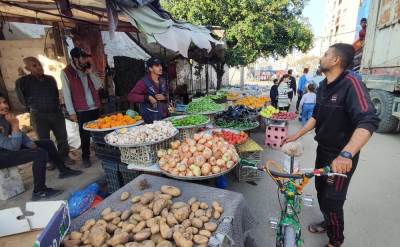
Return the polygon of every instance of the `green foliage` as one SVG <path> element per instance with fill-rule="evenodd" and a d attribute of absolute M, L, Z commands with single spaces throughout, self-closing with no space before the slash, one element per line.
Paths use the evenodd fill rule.
<path fill-rule="evenodd" d="M 225 63 L 231 66 L 246 65 L 253 62 L 260 56 L 284 56 L 296 49 L 304 52 L 311 48 L 313 35 L 306 21 L 302 19 L 301 14 L 305 4 L 309 0 L 162 0 L 161 2 L 164 9 L 170 12 L 175 18 L 184 20 L 195 24 L 208 26 L 221 26 L 225 31 L 225 38 L 227 46 L 225 57 Z"/>

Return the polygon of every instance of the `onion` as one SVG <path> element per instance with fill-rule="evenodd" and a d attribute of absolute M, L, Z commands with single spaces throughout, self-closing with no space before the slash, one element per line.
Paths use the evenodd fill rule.
<path fill-rule="evenodd" d="M 193 176 L 194 176 L 193 172 L 191 170 L 187 170 L 186 172 L 186 176 L 192 177 Z"/>
<path fill-rule="evenodd" d="M 206 161 L 205 157 L 201 155 L 197 155 L 195 158 L 195 164 L 199 165 L 199 166 L 203 165 Z"/>
<path fill-rule="evenodd" d="M 189 151 L 189 152 L 194 153 L 197 151 L 197 150 L 196 146 L 190 146 Z"/>
<path fill-rule="evenodd" d="M 190 157 L 188 160 L 188 163 L 186 164 L 190 165 L 194 164 L 195 160 L 195 158 L 194 157 Z"/>
<path fill-rule="evenodd" d="M 208 134 L 204 134 L 203 138 L 204 138 L 208 141 L 212 140 L 212 135 Z"/>
<path fill-rule="evenodd" d="M 187 144 L 183 144 L 182 146 L 181 144 L 181 148 L 184 153 L 185 151 L 185 153 L 189 151 L 189 146 Z"/>
<path fill-rule="evenodd" d="M 179 174 L 178 170 L 176 168 L 172 168 L 174 169 L 171 169 L 170 173 L 173 175 L 178 176 Z"/>
<path fill-rule="evenodd" d="M 201 174 L 204 176 L 208 175 L 211 171 L 211 165 L 208 163 L 204 164 L 201 168 Z"/>
<path fill-rule="evenodd" d="M 167 152 L 168 155 L 171 155 L 173 150 L 172 149 L 168 149 Z"/>
<path fill-rule="evenodd" d="M 197 133 L 195 135 L 194 133 L 193 139 L 196 141 L 200 140 L 202 138 L 201 134 Z"/>
<path fill-rule="evenodd" d="M 182 177 L 186 176 L 186 172 L 180 172 L 179 171 L 178 176 Z"/>
<path fill-rule="evenodd" d="M 200 167 L 199 167 L 195 165 L 191 165 L 190 168 L 190 169 L 195 176 L 201 176 L 201 171 Z"/>
<path fill-rule="evenodd" d="M 176 141 L 169 143 L 171 144 L 171 148 L 173 149 L 177 149 L 179 146 L 180 145 L 180 141 Z"/>
<path fill-rule="evenodd" d="M 196 141 L 195 141 L 192 139 L 188 139 L 188 142 L 189 146 L 195 146 L 196 145 Z"/>
<path fill-rule="evenodd" d="M 207 140 L 205 138 L 201 138 L 198 142 L 200 144 L 202 144 L 206 143 Z"/>
<path fill-rule="evenodd" d="M 205 148 L 205 146 L 200 144 L 198 144 L 197 147 L 197 151 L 202 152 Z"/>
<path fill-rule="evenodd" d="M 187 171 L 186 170 L 186 165 L 182 163 L 179 163 L 179 165 L 178 163 L 176 167 L 179 172 Z"/>
<path fill-rule="evenodd" d="M 163 158 L 162 157 L 159 161 L 160 168 L 161 166 L 165 166 L 167 163 L 165 159 Z"/>
<path fill-rule="evenodd" d="M 221 159 L 222 155 L 222 152 L 220 150 L 216 150 L 218 151 L 214 152 L 214 157 L 217 159 Z"/>
<path fill-rule="evenodd" d="M 216 166 L 212 166 L 212 173 L 215 174 L 222 172 L 221 171 L 220 167 Z"/>
<path fill-rule="evenodd" d="M 185 159 L 182 159 L 181 163 L 187 165 L 188 163 L 188 158 L 183 158 Z"/>
<path fill-rule="evenodd" d="M 210 156 L 209 163 L 212 165 L 216 165 L 217 160 L 216 159 L 216 158 L 212 156 L 211 158 Z"/>
<path fill-rule="evenodd" d="M 168 163 L 168 167 L 172 168 L 176 167 L 177 162 L 176 164 L 175 160 L 170 160 Z"/>
<path fill-rule="evenodd" d="M 158 158 L 160 158 L 166 155 L 167 154 L 166 150 L 160 149 L 162 150 L 158 150 L 157 153 Z"/>
<path fill-rule="evenodd" d="M 209 148 L 212 148 L 213 144 L 212 141 L 207 141 L 204 145 Z"/>
<path fill-rule="evenodd" d="M 219 158 L 216 162 L 216 165 L 219 166 L 224 166 L 226 162 L 224 160 L 220 159 Z"/>
<path fill-rule="evenodd" d="M 225 166 L 221 166 L 223 167 L 219 167 L 221 168 L 221 172 L 223 172 L 227 171 L 227 167 Z"/>
<path fill-rule="evenodd" d="M 184 154 L 184 158 L 190 159 L 188 158 L 192 157 L 192 153 L 191 152 L 187 152 Z"/>
<path fill-rule="evenodd" d="M 234 163 L 233 161 L 228 161 L 226 164 L 226 166 L 228 169 L 232 167 L 233 167 Z"/>
<path fill-rule="evenodd" d="M 207 159 L 210 159 L 212 157 L 212 153 L 211 149 L 207 148 L 205 148 L 203 152 L 203 156 Z"/>

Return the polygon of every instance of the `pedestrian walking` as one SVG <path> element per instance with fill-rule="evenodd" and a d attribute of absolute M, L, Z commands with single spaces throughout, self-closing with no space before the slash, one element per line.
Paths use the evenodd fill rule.
<path fill-rule="evenodd" d="M 304 126 L 306 123 L 312 116 L 316 102 L 316 98 L 315 89 L 314 83 L 309 83 L 307 86 L 307 93 L 303 95 L 301 102 L 300 100 L 300 104 L 299 108 L 301 109 L 301 117 L 302 125 Z"/>
<path fill-rule="evenodd" d="M 271 105 L 276 108 L 278 108 L 278 94 L 279 96 L 278 88 L 279 82 L 278 84 L 278 79 L 274 79 L 273 82 L 274 85 L 271 87 L 270 91 Z"/>
<path fill-rule="evenodd" d="M 61 73 L 62 87 L 66 108 L 70 118 L 73 122 L 78 122 L 81 142 L 82 156 L 83 164 L 86 168 L 91 166 L 90 155 L 90 133 L 83 129 L 83 124 L 90 121 L 96 120 L 99 116 L 99 108 L 102 106 L 98 92 L 102 87 L 102 83 L 94 71 L 93 65 L 89 55 L 79 47 L 75 47 L 70 52 L 72 63 L 68 64 L 65 69 Z"/>
<path fill-rule="evenodd" d="M 296 84 L 296 80 L 294 76 L 292 75 L 293 71 L 294 70 L 290 69 L 288 70 L 289 80 L 289 88 L 293 90 L 287 94 L 289 98 L 291 102 L 293 98 L 293 96 L 297 95 L 296 94 L 296 88 L 297 90 Z"/>
<path fill-rule="evenodd" d="M 304 92 L 305 92 L 306 85 L 308 81 L 308 77 L 309 69 L 304 67 L 303 74 L 299 79 L 299 85 L 298 83 L 297 93 L 298 97 L 296 105 L 296 113 L 300 112 L 299 111 L 299 105 Z"/>
<path fill-rule="evenodd" d="M 320 208 L 324 221 L 309 226 L 309 231 L 313 233 L 327 233 L 329 240 L 328 247 L 340 247 L 344 241 L 344 217 L 343 208 L 346 198 L 349 185 L 358 163 L 361 148 L 366 144 L 378 126 L 379 120 L 366 88 L 362 81 L 347 70 L 353 61 L 355 51 L 351 44 L 338 43 L 331 46 L 321 59 L 320 64 L 321 71 L 326 75 L 317 93 L 317 102 L 312 116 L 301 130 L 286 139 L 285 142 L 294 141 L 315 128 L 316 135 L 315 139 L 318 143 L 315 165 L 317 169 L 330 164 L 333 172 L 346 174 L 347 178 L 339 176 L 332 177 L 315 177 L 315 184 Z"/>
<path fill-rule="evenodd" d="M 61 109 L 58 90 L 56 81 L 52 76 L 44 74 L 44 71 L 42 66 L 38 59 L 34 57 L 27 57 L 23 59 L 25 65 L 25 69 L 31 73 L 21 77 L 16 81 L 16 89 L 19 100 L 27 109 L 30 113 L 32 125 L 40 140 L 50 140 L 50 132 L 53 132 L 57 142 L 57 148 L 60 155 L 65 162 L 73 163 L 69 156 L 69 148 L 65 120 L 64 116 Z"/>
<path fill-rule="evenodd" d="M 284 111 L 289 111 L 290 105 L 290 100 L 288 96 L 288 93 L 292 91 L 289 86 L 289 75 L 283 75 L 279 82 L 278 89 L 278 109 Z"/>

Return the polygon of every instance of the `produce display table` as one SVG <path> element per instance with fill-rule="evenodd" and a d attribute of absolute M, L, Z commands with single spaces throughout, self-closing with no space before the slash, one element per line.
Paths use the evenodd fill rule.
<path fill-rule="evenodd" d="M 216 232 L 210 240 L 208 246 L 216 247 L 218 246 L 223 247 L 227 246 L 244 247 L 244 241 L 253 245 L 245 245 L 251 247 L 255 246 L 255 242 L 250 239 L 249 231 L 257 224 L 245 201 L 243 195 L 238 193 L 186 182 L 171 179 L 148 175 L 141 175 L 114 193 L 104 200 L 94 208 L 90 209 L 80 216 L 72 221 L 70 231 L 78 230 L 83 225 L 85 221 L 91 218 L 99 218 L 102 210 L 110 206 L 114 210 L 126 210 L 132 204 L 120 200 L 120 194 L 124 191 L 128 191 L 132 195 L 140 195 L 147 191 L 154 191 L 159 190 L 162 185 L 170 185 L 178 187 L 182 190 L 182 195 L 178 198 L 173 201 L 186 201 L 194 196 L 199 200 L 210 204 L 215 200 L 219 202 L 225 210 L 220 219 L 220 223 Z M 138 184 L 145 178 L 150 187 L 140 192 Z"/>

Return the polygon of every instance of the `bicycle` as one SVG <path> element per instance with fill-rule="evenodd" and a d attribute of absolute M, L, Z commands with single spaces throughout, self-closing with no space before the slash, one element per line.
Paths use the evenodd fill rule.
<path fill-rule="evenodd" d="M 312 205 L 312 198 L 302 198 L 304 188 L 308 183 L 310 179 L 316 176 L 339 176 L 348 177 L 345 175 L 331 172 L 330 165 L 320 169 L 315 169 L 309 172 L 303 173 L 293 173 L 294 158 L 291 156 L 290 173 L 278 172 L 268 168 L 272 165 L 279 165 L 273 161 L 268 161 L 263 168 L 249 167 L 247 168 L 257 169 L 268 173 L 278 186 L 278 197 L 281 211 L 279 220 L 270 220 L 271 227 L 276 230 L 276 247 L 298 247 L 302 246 L 303 241 L 301 238 L 301 227 L 299 215 L 301 211 L 303 201 L 310 206 Z M 284 205 L 282 205 L 280 198 L 280 193 L 284 195 L 285 199 Z"/>

